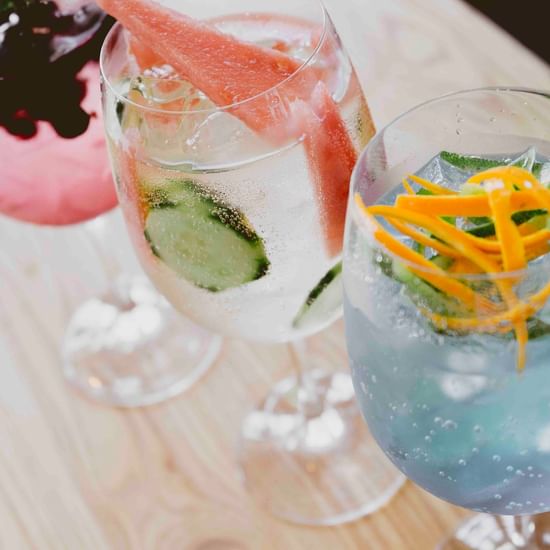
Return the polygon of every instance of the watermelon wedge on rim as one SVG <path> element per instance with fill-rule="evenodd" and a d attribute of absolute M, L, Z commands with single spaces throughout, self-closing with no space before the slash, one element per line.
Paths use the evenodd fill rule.
<path fill-rule="evenodd" d="M 304 18 L 276 13 L 244 13 L 246 22 L 257 28 L 264 30 L 271 40 L 267 39 L 268 50 L 276 50 L 287 55 L 293 47 L 299 48 L 303 47 L 305 41 L 310 44 L 318 44 L 323 34 L 323 26 Z M 138 66 L 141 71 L 165 65 L 167 60 L 160 56 L 150 47 L 146 44 L 137 40 L 134 35 L 129 35 L 129 50 L 136 60 Z M 315 71 L 317 80 L 322 80 L 327 78 L 337 62 L 336 45 L 333 40 L 325 40 L 319 54 L 320 64 L 309 67 L 308 71 Z M 243 22 L 243 14 L 231 14 L 206 19 L 204 22 L 224 32 L 224 25 L 233 21 Z"/>
<path fill-rule="evenodd" d="M 242 41 L 220 31 L 214 26 L 148 0 L 99 0 L 99 4 L 106 11 L 119 20 L 137 41 L 154 51 L 156 55 L 170 65 L 182 76 L 203 92 L 218 106 L 229 106 L 262 94 L 267 90 L 281 84 L 300 68 L 301 62 L 279 51 Z M 261 131 L 271 127 L 284 116 L 284 109 L 279 109 L 270 101 L 254 101 L 241 108 L 231 109 L 233 113 L 254 130 Z M 314 72 L 305 70 L 297 74 L 285 89 L 285 100 L 309 95 L 317 81 Z"/>

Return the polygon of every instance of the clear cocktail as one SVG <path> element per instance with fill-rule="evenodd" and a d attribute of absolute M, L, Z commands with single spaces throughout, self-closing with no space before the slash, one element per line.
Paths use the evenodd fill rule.
<path fill-rule="evenodd" d="M 283 128 L 280 136 L 268 135 L 274 128 L 266 128 L 262 134 L 238 117 L 237 108 L 221 109 L 172 69 L 162 65 L 143 68 L 139 75 L 123 75 L 106 87 L 107 132 L 120 188 L 122 205 L 132 222 L 131 232 L 143 266 L 160 291 L 182 312 L 219 333 L 267 341 L 289 341 L 320 330 L 341 314 L 340 254 L 348 181 L 322 182 L 320 171 L 328 169 L 313 147 L 322 147 L 308 133 L 307 119 L 302 128 Z M 313 116 L 315 131 L 322 132 L 326 104 L 331 116 L 341 117 L 337 129 L 349 143 L 344 153 L 353 158 L 343 160 L 343 169 L 351 172 L 355 153 L 371 135 L 370 120 L 358 82 L 348 60 L 329 43 L 316 55 L 308 70 L 327 85 L 318 95 L 318 113 L 300 113 L 303 101 L 284 124 L 300 126 L 304 117 Z M 301 63 L 314 54 L 321 28 L 307 21 L 275 14 L 219 17 L 212 24 L 226 34 L 286 53 Z M 258 110 L 272 98 L 244 101 L 240 110 Z M 340 190 L 326 187 L 340 185 Z M 122 33 L 117 40 L 126 41 Z"/>

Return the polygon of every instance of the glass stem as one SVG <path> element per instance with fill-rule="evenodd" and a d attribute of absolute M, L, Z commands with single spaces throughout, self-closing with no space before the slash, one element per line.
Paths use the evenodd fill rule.
<path fill-rule="evenodd" d="M 535 524 L 533 520 L 536 516 L 496 516 L 496 519 L 503 532 L 510 543 L 519 548 L 533 548 L 532 544 L 534 535 L 536 538 L 535 529 Z M 539 548 L 539 546 L 535 546 L 534 548 Z"/>
<path fill-rule="evenodd" d="M 120 265 L 116 260 L 115 256 L 111 251 L 107 250 L 107 243 L 109 243 L 108 226 L 111 219 L 112 213 L 107 213 L 87 222 L 84 226 L 86 233 L 90 238 L 90 242 L 105 271 L 108 281 L 114 281 L 121 273 Z"/>
<path fill-rule="evenodd" d="M 321 415 L 325 407 L 325 393 L 318 383 L 314 372 L 311 372 L 306 366 L 308 363 L 307 342 L 303 338 L 302 340 L 288 343 L 288 347 L 291 363 L 296 379 L 296 396 L 298 412 L 306 419 L 314 418 Z"/>

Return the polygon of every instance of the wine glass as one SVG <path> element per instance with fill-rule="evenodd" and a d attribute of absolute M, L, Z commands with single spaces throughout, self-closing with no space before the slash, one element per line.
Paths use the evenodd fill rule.
<path fill-rule="evenodd" d="M 400 116 L 375 136 L 363 153 L 354 172 L 348 217 L 344 262 L 344 310 L 349 356 L 357 398 L 374 438 L 394 464 L 414 482 L 444 500 L 481 513 L 466 522 L 441 548 L 501 549 L 547 547 L 550 476 L 550 391 L 546 383 L 550 340 L 549 311 L 550 260 L 546 224 L 547 210 L 537 202 L 544 199 L 549 180 L 550 116 L 548 93 L 533 90 L 489 88 L 459 92 L 429 101 Z M 524 193 L 528 199 L 536 188 L 539 198 L 518 206 L 518 212 L 501 211 L 497 197 L 510 197 L 511 204 Z M 456 209 L 454 217 L 441 217 L 445 212 L 435 205 L 445 201 Z M 491 211 L 473 213 L 469 204 L 491 204 Z M 434 209 L 409 217 L 420 201 Z M 525 257 L 515 270 L 510 269 L 522 249 Z M 541 239 L 535 249 L 529 243 L 530 233 Z M 510 246 L 513 235 L 523 240 Z M 518 181 L 508 186 L 510 173 Z M 513 166 L 503 172 L 499 165 Z"/>
<path fill-rule="evenodd" d="M 0 9 L 0 87 L 3 103 L 0 115 L 0 212 L 14 219 L 44 226 L 59 226 L 86 222 L 86 228 L 103 252 L 111 278 L 115 280 L 104 296 L 97 296 L 80 305 L 69 322 L 62 346 L 63 368 L 66 379 L 88 396 L 111 405 L 134 406 L 153 403 L 179 393 L 191 385 L 211 364 L 220 346 L 220 338 L 176 315 L 143 276 L 121 275 L 106 244 L 113 239 L 108 234 L 116 229 L 103 214 L 116 206 L 117 200 L 107 156 L 102 121 L 98 61 L 100 46 L 113 21 L 92 2 L 30 1 L 4 4 Z M 45 244 L 56 240 L 44 238 Z"/>
<path fill-rule="evenodd" d="M 271 2 L 250 0 L 228 7 L 225 2 L 171 3 L 197 20 L 158 5 L 142 1 L 124 5 L 102 2 L 128 29 L 116 25 L 107 38 L 101 55 L 106 129 L 120 202 L 140 263 L 157 288 L 186 316 L 222 335 L 257 341 L 289 343 L 289 362 L 296 375 L 278 383 L 262 403 L 245 418 L 238 452 L 244 480 L 252 496 L 276 515 L 297 523 L 330 525 L 352 520 L 383 506 L 404 482 L 402 477 L 380 453 L 361 424 L 349 375 L 304 368 L 310 357 L 304 350 L 304 338 L 330 325 L 341 313 L 341 247 L 350 174 L 358 151 L 374 133 L 360 85 L 327 13 L 317 0 Z M 271 71 L 294 66 L 287 77 L 273 81 Z M 167 24 L 178 30 L 169 36 L 161 31 Z M 245 88 L 255 84 L 254 94 Z M 146 13 L 148 23 L 139 22 Z"/>

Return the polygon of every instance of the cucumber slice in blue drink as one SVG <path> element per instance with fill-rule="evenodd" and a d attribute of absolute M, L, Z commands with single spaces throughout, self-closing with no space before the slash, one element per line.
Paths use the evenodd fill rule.
<path fill-rule="evenodd" d="M 517 165 L 529 169 L 523 159 L 524 155 L 516 159 L 512 159 L 506 160 L 485 158 L 477 156 L 461 155 L 453 152 L 443 151 L 439 155 L 441 159 L 458 168 L 465 171 L 474 173 L 493 168 L 506 164 Z M 542 167 L 542 163 L 535 161 L 530 169 L 535 176 L 540 174 Z"/>
<path fill-rule="evenodd" d="M 458 301 L 437 289 L 416 275 L 403 263 L 394 258 L 392 267 L 393 271 L 393 277 L 404 285 L 406 294 L 417 307 L 421 307 L 439 315 L 452 316 L 459 316 L 464 315 L 464 308 Z M 433 260 L 436 266 L 448 268 L 453 260 L 440 256 L 436 256 Z"/>
<path fill-rule="evenodd" d="M 462 317 L 467 313 L 462 305 L 450 296 L 432 286 L 413 273 L 401 262 L 394 259 L 392 267 L 393 271 L 393 277 L 404 285 L 405 293 L 417 307 L 423 308 L 440 315 L 454 317 Z M 534 317 L 527 322 L 529 340 L 534 340 L 550 334 L 550 325 L 541 319 Z M 430 260 L 443 269 L 447 269 L 452 264 L 453 260 L 442 256 L 437 256 Z M 495 338 L 508 339 L 513 337 L 511 333 L 495 334 Z M 448 333 L 457 334 L 453 331 L 446 331 L 439 328 L 436 330 L 443 334 Z"/>
<path fill-rule="evenodd" d="M 441 159 L 458 168 L 470 172 L 478 172 L 502 165 L 502 160 L 489 159 L 476 156 L 468 156 L 446 151 L 442 151 L 439 155 Z"/>
<path fill-rule="evenodd" d="M 270 265 L 262 239 L 251 226 L 242 212 L 226 204 L 217 196 L 200 188 L 196 183 L 190 180 L 168 181 L 161 187 L 145 188 L 145 198 L 149 206 L 144 233 L 153 253 L 177 274 L 197 286 L 213 292 L 234 288 L 259 279 L 266 275 Z"/>
<path fill-rule="evenodd" d="M 339 262 L 327 272 L 311 292 L 297 315 L 293 323 L 294 328 L 304 329 L 310 326 L 314 326 L 318 324 L 320 319 L 326 319 L 341 306 L 343 297 L 342 280 L 342 263 Z"/>
<path fill-rule="evenodd" d="M 478 237 L 487 237 L 495 235 L 495 227 L 492 221 L 489 219 L 468 218 L 470 222 L 480 222 L 475 225 L 476 226 L 466 230 L 466 232 Z M 518 225 L 534 220 L 538 218 L 546 217 L 547 211 L 540 209 L 535 210 L 515 212 L 511 217 L 514 222 Z"/>

